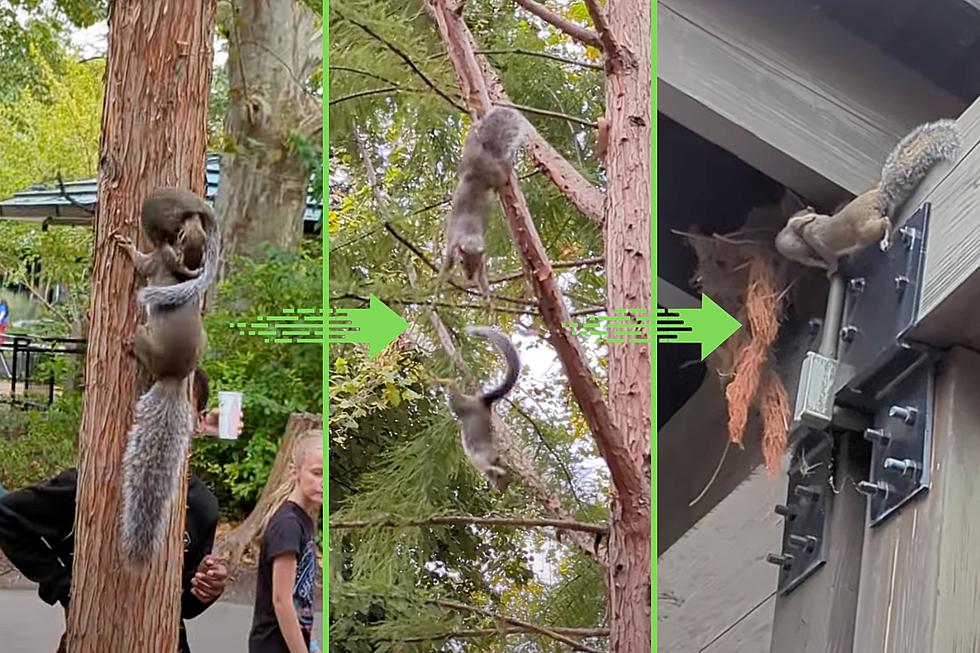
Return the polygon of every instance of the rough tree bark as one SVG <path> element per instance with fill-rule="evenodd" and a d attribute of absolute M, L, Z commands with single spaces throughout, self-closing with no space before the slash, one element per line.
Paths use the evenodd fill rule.
<path fill-rule="evenodd" d="M 281 442 L 268 479 L 257 503 L 246 519 L 223 537 L 216 548 L 219 556 L 227 560 L 232 569 L 241 562 L 244 555 L 253 551 L 258 530 L 271 508 L 272 494 L 283 482 L 288 472 L 288 465 L 296 442 L 300 435 L 311 429 L 323 428 L 322 416 L 309 413 L 292 413 L 288 419 Z"/>
<path fill-rule="evenodd" d="M 79 479 L 75 526 L 75 551 L 69 615 L 68 649 L 75 653 L 105 653 L 109 651 L 173 651 L 177 649 L 185 492 L 180 492 L 171 510 L 166 542 L 146 572 L 135 572 L 124 563 L 118 546 L 121 458 L 138 393 L 147 387 L 134 359 L 120 351 L 120 336 L 132 333 L 142 313 L 135 302 L 136 283 L 131 262 L 113 245 L 110 236 L 115 230 L 139 240 L 138 216 L 143 197 L 157 185 L 178 185 L 202 193 L 205 169 L 207 101 L 211 81 L 213 54 L 214 2 L 116 0 L 110 4 L 106 87 L 102 124 L 98 213 L 95 226 L 90 322 L 85 371 L 86 387 L 79 439 Z"/>
<path fill-rule="evenodd" d="M 610 344 L 610 405 L 605 402 L 584 359 L 580 343 L 562 326 L 570 321 L 563 299 L 514 174 L 509 185 L 500 189 L 500 198 L 515 245 L 524 260 L 526 275 L 535 290 L 542 316 L 573 392 L 612 476 L 613 491 L 607 559 L 607 588 L 610 649 L 619 653 L 647 653 L 650 645 L 650 518 L 651 514 L 650 459 L 650 352 L 648 344 Z M 632 308 L 650 314 L 650 45 L 650 8 L 639 0 L 622 0 L 611 4 L 609 17 L 591 0 L 585 0 L 605 57 L 608 137 L 607 176 L 611 181 L 606 196 L 605 214 L 608 308 Z M 498 77 L 484 57 L 476 55 L 473 37 L 448 0 L 428 0 L 427 6 L 440 31 L 452 61 L 463 96 L 479 102 L 477 116 L 485 113 L 493 102 L 507 101 Z M 571 199 L 568 189 L 558 185 L 567 198 Z M 550 162 L 537 157 L 539 167 Z"/>
<path fill-rule="evenodd" d="M 605 162 L 608 182 L 606 198 L 605 249 L 608 310 L 637 309 L 642 314 L 651 315 L 651 246 L 650 60 L 651 4 L 646 0 L 621 0 L 606 3 L 608 25 L 604 25 L 602 13 L 587 1 L 604 49 L 606 68 L 606 116 L 609 127 L 609 139 Z M 648 343 L 608 343 L 608 398 L 610 410 L 624 440 L 631 465 L 640 471 L 641 486 L 626 492 L 619 489 L 611 505 L 608 556 L 608 597 L 610 608 L 610 650 L 620 653 L 649 653 L 651 637 L 651 499 L 650 476 L 651 416 L 651 354 Z"/>
<path fill-rule="evenodd" d="M 289 251 L 297 246 L 302 236 L 302 217 L 306 207 L 308 168 L 301 156 L 290 144 L 290 138 L 297 135 L 316 143 L 322 130 L 322 102 L 307 91 L 303 84 L 322 63 L 322 36 L 315 24 L 315 14 L 301 2 L 294 0 L 243 0 L 231 4 L 234 12 L 228 18 L 229 54 L 226 65 L 229 79 L 229 99 L 224 132 L 230 149 L 223 157 L 221 179 L 216 200 L 216 211 L 223 221 L 223 256 L 238 254 L 255 258 L 262 254 L 261 245 L 266 242 Z"/>

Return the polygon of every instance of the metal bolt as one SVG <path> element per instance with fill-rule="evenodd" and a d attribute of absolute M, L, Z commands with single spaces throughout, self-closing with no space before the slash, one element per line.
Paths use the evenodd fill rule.
<path fill-rule="evenodd" d="M 840 338 L 845 342 L 852 342 L 858 331 L 857 327 L 850 325 L 843 327 L 840 331 Z"/>
<path fill-rule="evenodd" d="M 788 518 L 790 520 L 795 519 L 796 515 L 796 510 L 785 505 L 781 504 L 777 504 L 774 508 L 775 514 Z"/>
<path fill-rule="evenodd" d="M 869 428 L 864 430 L 864 438 L 869 441 L 876 442 L 884 444 L 890 439 L 888 435 L 884 430 Z"/>
<path fill-rule="evenodd" d="M 914 460 L 908 459 L 900 459 L 889 457 L 884 460 L 883 465 L 885 469 L 897 471 L 903 475 L 911 471 L 914 472 L 920 467 Z"/>
<path fill-rule="evenodd" d="M 796 496 L 806 499 L 814 499 L 820 496 L 820 491 L 817 487 L 800 485 L 795 487 L 794 492 Z"/>
<path fill-rule="evenodd" d="M 857 277 L 850 280 L 848 286 L 850 291 L 854 293 L 858 293 L 863 292 L 866 286 L 866 282 L 865 278 L 861 277 Z"/>
<path fill-rule="evenodd" d="M 815 536 L 802 536 L 793 534 L 789 536 L 789 543 L 798 548 L 802 548 L 811 553 L 815 548 L 817 540 Z"/>
<path fill-rule="evenodd" d="M 857 485 L 858 491 L 870 496 L 878 494 L 883 494 L 887 492 L 887 485 L 882 482 L 875 483 L 868 481 L 860 481 Z"/>
<path fill-rule="evenodd" d="M 911 249 L 914 242 L 917 236 L 917 231 L 914 227 L 904 226 L 900 228 L 900 232 L 903 244 L 905 245 L 907 249 Z"/>
<path fill-rule="evenodd" d="M 910 278 L 905 275 L 899 275 L 894 278 L 895 283 L 896 291 L 901 293 L 906 289 L 910 282 Z"/>
<path fill-rule="evenodd" d="M 771 564 L 782 567 L 782 568 L 787 570 L 792 566 L 793 560 L 793 556 L 790 554 L 780 555 L 771 553 L 766 556 L 766 561 Z"/>
<path fill-rule="evenodd" d="M 890 418 L 894 418 L 901 419 L 906 424 L 911 425 L 915 423 L 917 416 L 917 409 L 911 406 L 891 406 L 888 414 Z"/>

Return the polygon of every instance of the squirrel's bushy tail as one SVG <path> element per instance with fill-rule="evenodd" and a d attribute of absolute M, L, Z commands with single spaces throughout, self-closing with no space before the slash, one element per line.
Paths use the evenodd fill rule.
<path fill-rule="evenodd" d="M 204 269 L 200 276 L 180 283 L 166 286 L 147 286 L 139 291 L 138 298 L 143 305 L 151 307 L 169 306 L 174 307 L 181 306 L 194 299 L 203 295 L 216 278 L 218 261 L 220 250 L 220 234 L 216 220 L 213 213 L 209 213 L 204 225 L 206 237 L 203 265 Z"/>
<path fill-rule="evenodd" d="M 482 393 L 483 399 L 488 402 L 497 401 L 509 393 L 516 383 L 520 372 L 521 365 L 518 353 L 511 341 L 503 334 L 491 328 L 483 326 L 467 326 L 466 331 L 471 334 L 486 338 L 493 342 L 504 355 L 507 365 L 507 370 L 504 378 L 498 386 Z"/>
<path fill-rule="evenodd" d="M 194 425 L 194 416 L 186 396 L 186 380 L 166 380 L 156 382 L 136 403 L 134 421 L 124 454 L 123 468 L 121 544 L 124 557 L 138 565 L 146 565 L 163 542 L 170 506 L 180 485 L 183 462 L 187 455 Z"/>
<path fill-rule="evenodd" d="M 887 210 L 890 214 L 907 200 L 935 164 L 943 160 L 952 160 L 957 154 L 960 147 L 960 136 L 956 121 L 945 119 L 920 125 L 902 139 L 888 156 L 882 168 L 880 188 L 887 203 Z"/>

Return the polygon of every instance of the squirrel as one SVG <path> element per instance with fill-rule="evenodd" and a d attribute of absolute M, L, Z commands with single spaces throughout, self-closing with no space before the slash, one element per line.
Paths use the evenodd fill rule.
<path fill-rule="evenodd" d="M 775 247 L 782 256 L 807 266 L 827 269 L 828 275 L 836 273 L 840 258 L 859 251 L 878 241 L 883 252 L 891 246 L 892 218 L 896 210 L 900 208 L 931 169 L 941 161 L 954 159 L 960 149 L 960 136 L 955 120 L 940 120 L 920 125 L 902 139 L 885 160 L 878 185 L 856 197 L 830 216 L 818 213 L 809 207 L 794 214 L 775 238 Z"/>
<path fill-rule="evenodd" d="M 141 226 L 146 237 L 157 249 L 165 243 L 179 247 L 181 257 L 187 268 L 203 268 L 201 274 L 191 279 L 177 279 L 177 284 L 149 284 L 141 290 L 138 296 L 140 303 L 148 307 L 178 307 L 202 296 L 213 282 L 217 274 L 218 259 L 220 251 L 220 237 L 217 220 L 211 208 L 203 199 L 183 189 L 166 187 L 157 189 L 144 200 L 141 216 Z M 201 234 L 203 230 L 203 256 Z"/>
<path fill-rule="evenodd" d="M 209 220 L 215 223 L 215 218 L 211 207 L 201 198 L 187 190 L 171 187 L 165 187 L 157 189 L 144 200 L 141 215 L 141 225 L 147 238 L 154 247 L 158 247 L 166 243 L 176 247 L 182 261 L 189 269 L 196 269 L 201 266 L 207 239 L 204 223 Z"/>
<path fill-rule="evenodd" d="M 506 376 L 497 387 L 471 395 L 463 394 L 455 382 L 448 379 L 438 379 L 449 391 L 451 408 L 461 422 L 461 440 L 464 451 L 476 469 L 481 472 L 498 492 L 503 492 L 508 484 L 508 474 L 501 456 L 498 452 L 492 436 L 492 418 L 491 413 L 494 403 L 504 397 L 513 389 L 519 376 L 521 364 L 516 349 L 508 338 L 492 328 L 481 326 L 467 326 L 467 333 L 490 339 L 503 353 L 507 364 Z"/>
<path fill-rule="evenodd" d="M 121 543 L 124 556 L 138 565 L 147 564 L 161 544 L 165 533 L 167 511 L 179 485 L 181 464 L 186 457 L 194 425 L 194 414 L 187 401 L 187 385 L 206 344 L 199 302 L 188 302 L 178 307 L 149 308 L 147 323 L 137 327 L 134 337 L 125 345 L 154 379 L 153 386 L 136 402 L 134 422 L 129 433 L 123 460 Z M 178 283 L 178 274 L 197 279 L 201 271 L 185 269 L 172 245 L 165 243 L 147 254 L 140 252 L 129 238 L 114 233 L 116 244 L 127 252 L 138 274 L 155 286 Z"/>
<path fill-rule="evenodd" d="M 438 276 L 436 292 L 433 296 L 433 302 L 440 286 L 445 282 L 454 264 L 459 263 L 469 281 L 477 283 L 486 302 L 491 301 L 485 263 L 485 239 L 493 193 L 508 182 L 516 153 L 531 127 L 529 122 L 516 110 L 504 107 L 494 107 L 471 128 L 465 140 L 457 175 L 459 181 L 452 198 L 451 209 L 446 220 L 446 245 L 445 260 Z"/>

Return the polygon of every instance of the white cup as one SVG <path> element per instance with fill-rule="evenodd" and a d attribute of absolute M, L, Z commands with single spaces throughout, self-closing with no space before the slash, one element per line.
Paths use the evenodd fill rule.
<path fill-rule="evenodd" d="M 242 416 L 242 393 L 233 391 L 219 391 L 219 414 L 218 437 L 221 439 L 229 439 L 233 440 L 237 439 Z"/>

